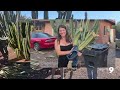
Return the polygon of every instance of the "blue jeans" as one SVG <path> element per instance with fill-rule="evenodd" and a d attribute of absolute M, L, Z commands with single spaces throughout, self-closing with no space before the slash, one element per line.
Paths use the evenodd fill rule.
<path fill-rule="evenodd" d="M 78 61 L 78 57 L 76 57 L 73 61 L 72 65 L 73 67 L 77 67 Z"/>

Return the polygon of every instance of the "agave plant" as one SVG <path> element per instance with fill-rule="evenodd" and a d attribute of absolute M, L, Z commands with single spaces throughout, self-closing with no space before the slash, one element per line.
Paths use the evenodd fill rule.
<path fill-rule="evenodd" d="M 85 23 L 84 21 L 84 20 L 80 22 L 80 26 L 74 34 L 75 37 L 73 39 L 73 43 L 76 45 L 78 45 L 79 50 L 83 50 L 85 48 L 91 43 L 94 41 L 97 36 L 99 28 L 99 21 L 97 20 L 95 21 L 93 26 L 90 30 L 90 22 L 88 19 Z"/>
<path fill-rule="evenodd" d="M 73 19 L 71 19 L 69 20 L 69 24 L 67 23 L 65 19 L 57 19 L 55 20 L 51 20 L 51 24 L 53 28 L 54 34 L 55 35 L 57 34 L 57 30 L 59 25 L 63 24 L 64 25 L 68 24 L 68 27 L 70 35 L 71 36 L 73 40 L 73 44 L 78 46 L 79 50 L 84 50 L 82 49 L 87 48 L 87 46 L 91 43 L 95 41 L 95 39 L 97 36 L 99 29 L 99 21 L 97 20 L 95 20 L 93 25 L 91 29 L 90 26 L 90 20 L 86 20 L 85 22 L 85 20 L 81 20 L 79 24 L 77 21 L 78 20 L 76 20 L 75 24 Z"/>

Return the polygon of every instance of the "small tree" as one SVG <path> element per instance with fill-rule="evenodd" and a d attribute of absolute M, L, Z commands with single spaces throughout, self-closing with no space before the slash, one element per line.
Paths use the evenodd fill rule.
<path fill-rule="evenodd" d="M 119 21 L 115 27 L 115 28 L 119 33 L 120 31 L 120 23 Z"/>

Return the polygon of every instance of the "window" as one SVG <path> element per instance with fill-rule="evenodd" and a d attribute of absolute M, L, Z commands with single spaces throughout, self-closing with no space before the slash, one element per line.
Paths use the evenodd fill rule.
<path fill-rule="evenodd" d="M 53 36 L 47 33 L 43 33 L 49 36 L 47 37 L 51 37 Z"/>
<path fill-rule="evenodd" d="M 37 35 L 34 33 L 32 33 L 31 37 L 33 38 L 37 38 Z"/>
<path fill-rule="evenodd" d="M 36 36 L 37 34 L 37 38 L 47 38 L 52 37 L 52 36 L 46 33 L 37 33 Z"/>
<path fill-rule="evenodd" d="M 43 21 L 44 22 L 40 21 L 36 21 L 32 23 L 34 24 L 32 25 L 34 25 L 36 30 L 42 30 L 45 26 L 45 22 Z"/>

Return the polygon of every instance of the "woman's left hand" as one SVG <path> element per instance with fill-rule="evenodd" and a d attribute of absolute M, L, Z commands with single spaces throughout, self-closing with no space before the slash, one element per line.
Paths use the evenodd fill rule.
<path fill-rule="evenodd" d="M 80 52 L 78 52 L 78 56 L 81 56 L 83 54 Z"/>

